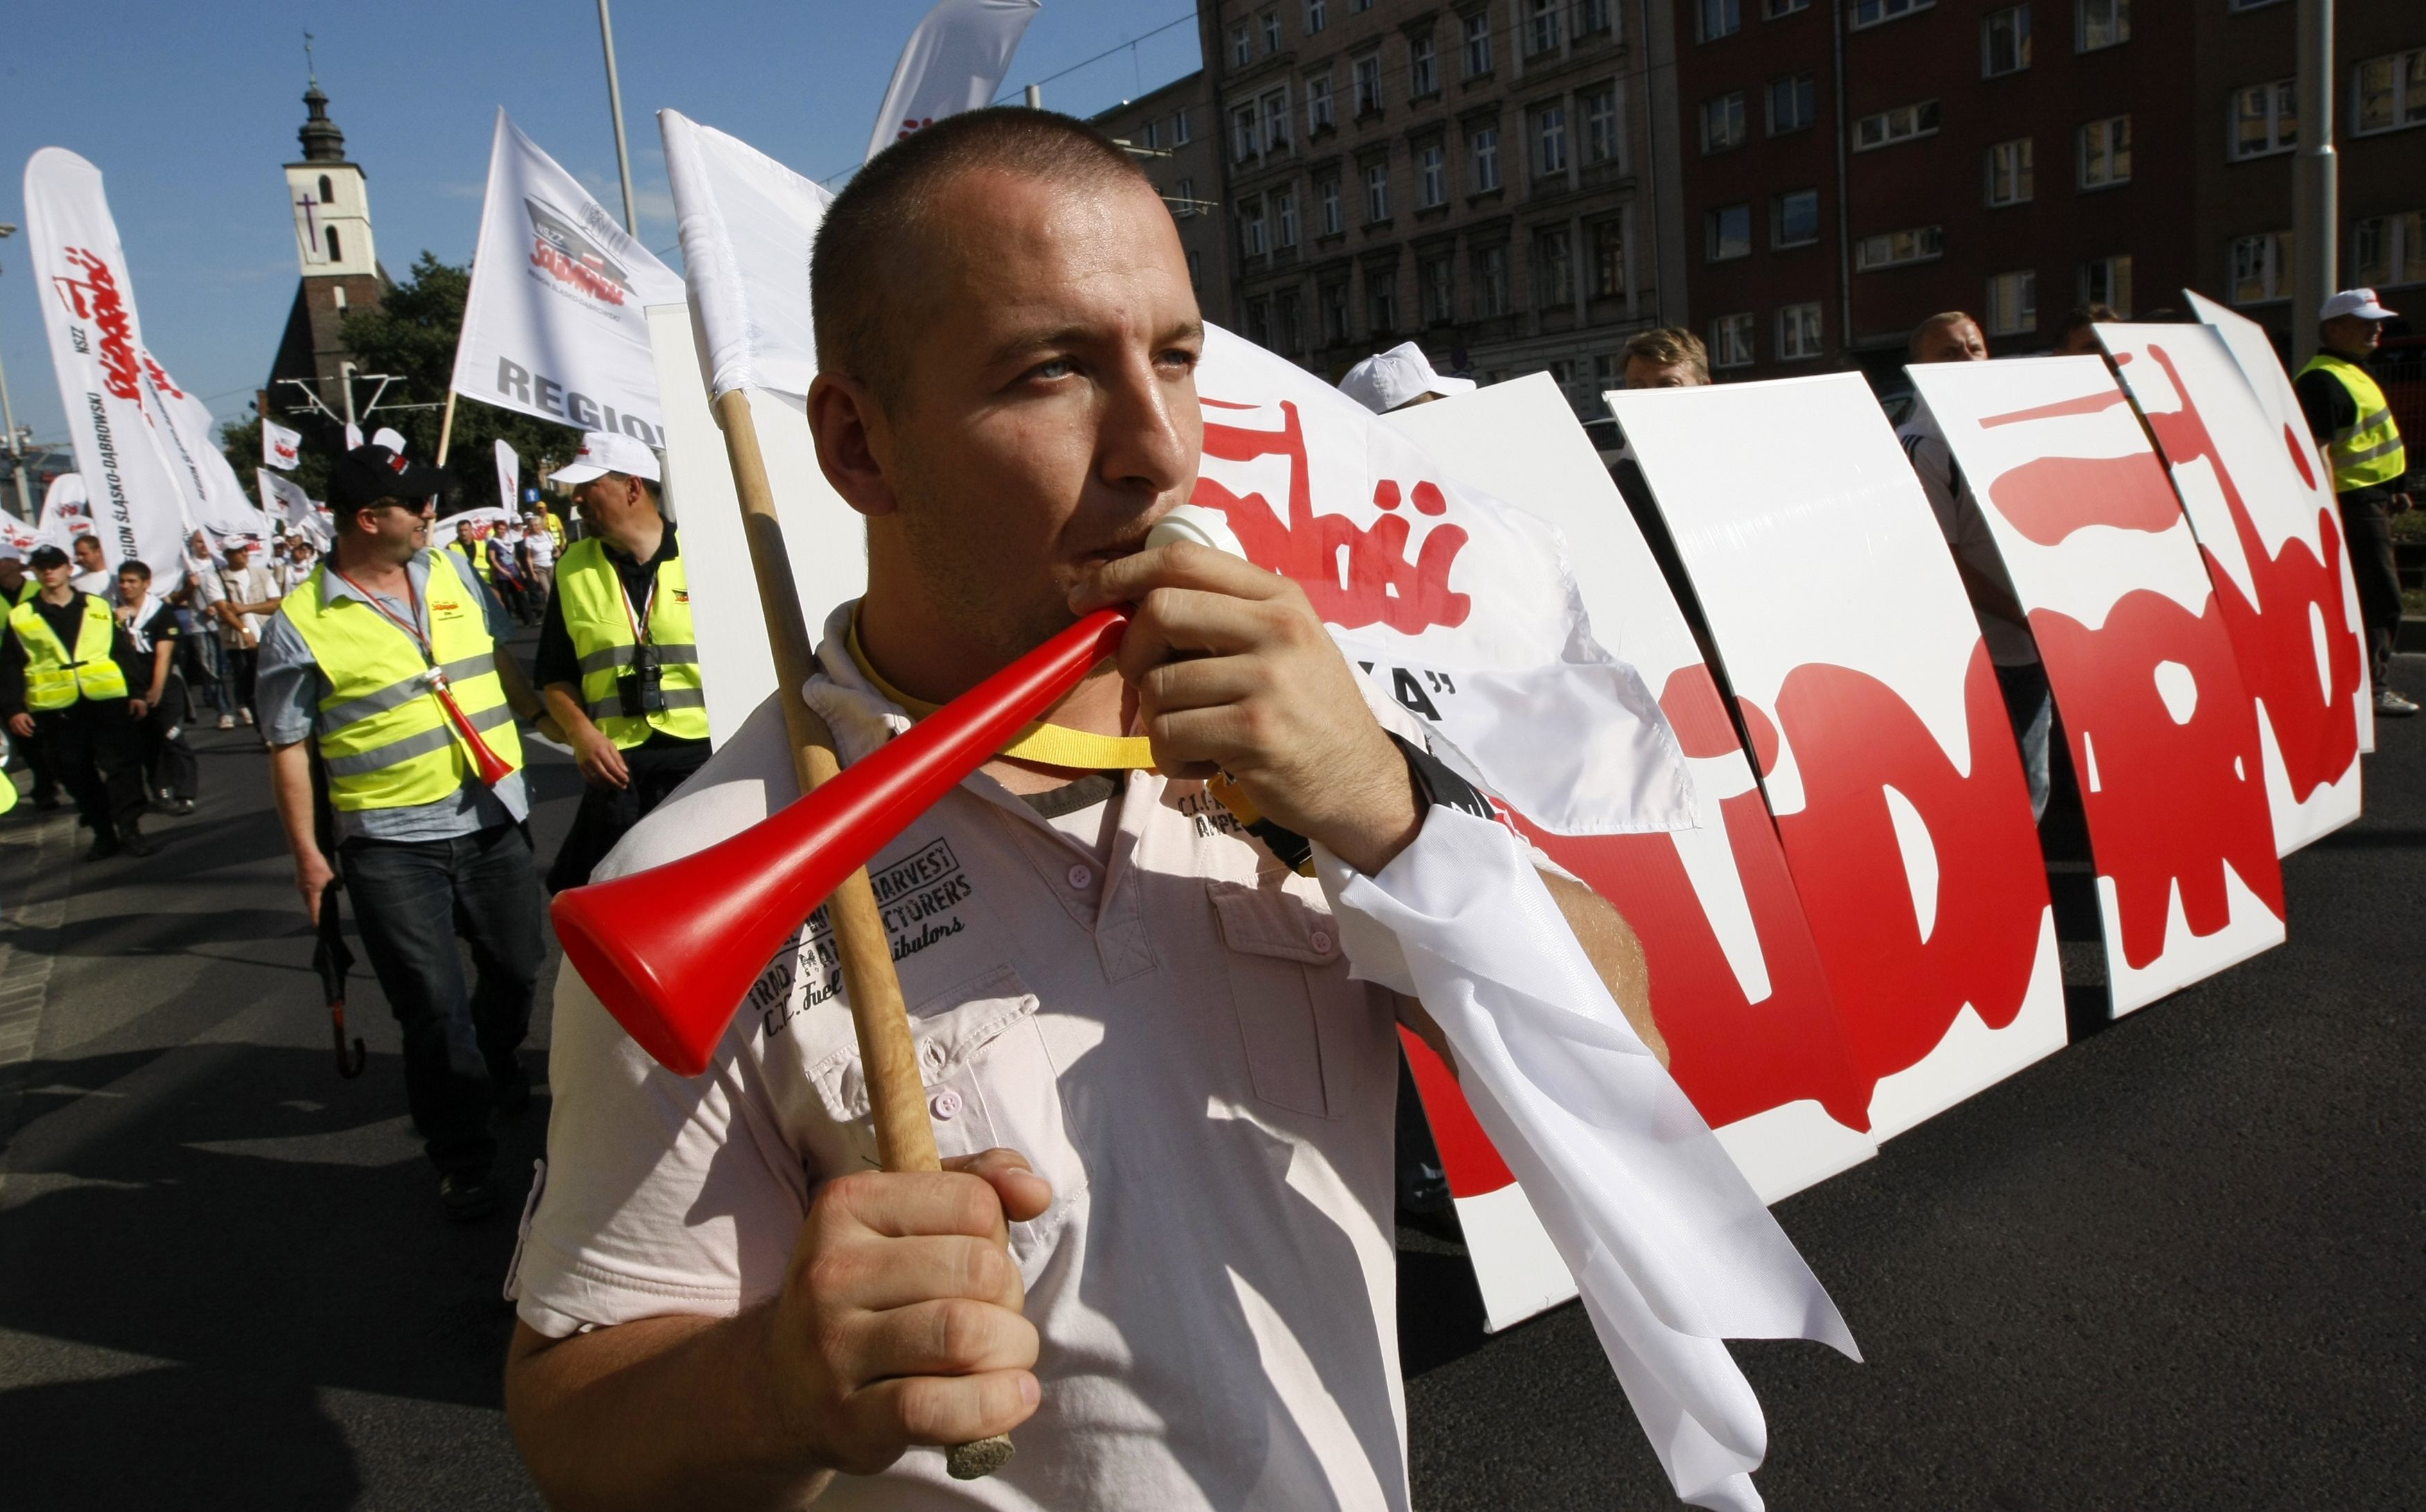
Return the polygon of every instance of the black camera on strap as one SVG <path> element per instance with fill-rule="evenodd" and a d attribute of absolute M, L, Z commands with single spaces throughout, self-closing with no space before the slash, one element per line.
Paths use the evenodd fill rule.
<path fill-rule="evenodd" d="M 643 643 L 635 647 L 629 668 L 618 676 L 617 689 L 622 714 L 630 717 L 642 717 L 666 712 L 668 705 L 662 684 L 663 671 L 658 648 Z"/>

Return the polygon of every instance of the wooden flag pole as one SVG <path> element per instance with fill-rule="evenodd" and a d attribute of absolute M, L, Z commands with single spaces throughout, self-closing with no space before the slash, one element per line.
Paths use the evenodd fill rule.
<path fill-rule="evenodd" d="M 852 873 L 831 895 L 826 906 L 860 1050 L 880 1161 L 886 1171 L 935 1171 L 941 1167 L 905 1003 L 869 876 L 864 867 Z M 716 397 L 713 410 L 724 437 L 776 670 L 779 696 L 801 792 L 810 793 L 837 775 L 840 768 L 833 733 L 801 695 L 816 668 L 814 653 L 746 391 L 736 389 Z M 947 1470 L 955 1479 L 978 1479 L 1006 1464 L 1014 1451 L 1007 1436 L 947 1448 Z"/>
<path fill-rule="evenodd" d="M 448 453 L 457 399 L 457 394 L 450 387 L 447 393 L 434 465 L 443 471 Z"/>

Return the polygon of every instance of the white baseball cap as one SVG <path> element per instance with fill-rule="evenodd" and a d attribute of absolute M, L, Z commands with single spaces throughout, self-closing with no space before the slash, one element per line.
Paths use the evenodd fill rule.
<path fill-rule="evenodd" d="M 1429 394 L 1447 396 L 1469 392 L 1477 386 L 1473 379 L 1438 375 L 1415 342 L 1408 342 L 1360 362 L 1349 371 L 1338 386 L 1340 391 L 1376 413 L 1384 413 Z"/>
<path fill-rule="evenodd" d="M 573 462 L 554 473 L 552 480 L 574 486 L 611 473 L 622 474 L 660 483 L 660 466 L 655 453 L 645 443 L 618 432 L 586 432 Z"/>
<path fill-rule="evenodd" d="M 2329 320 L 2343 316 L 2355 316 L 2370 319 L 2394 318 L 2397 313 L 2382 305 L 2373 288 L 2356 288 L 2340 291 L 2331 296 L 2323 304 L 2319 319 Z"/>

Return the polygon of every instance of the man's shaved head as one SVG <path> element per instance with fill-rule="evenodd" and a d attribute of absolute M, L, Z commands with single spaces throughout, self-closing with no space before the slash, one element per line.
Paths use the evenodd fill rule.
<path fill-rule="evenodd" d="M 815 245 L 810 274 L 818 368 L 865 382 L 888 412 L 899 409 L 904 388 L 901 332 L 913 329 L 924 302 L 922 274 L 931 270 L 939 241 L 953 237 L 958 228 L 930 215 L 942 186 L 965 172 L 996 172 L 1077 188 L 1132 185 L 1154 194 L 1150 181 L 1128 154 L 1085 123 L 1065 115 L 1017 106 L 997 106 L 949 116 L 880 153 L 864 167 L 828 207 Z"/>

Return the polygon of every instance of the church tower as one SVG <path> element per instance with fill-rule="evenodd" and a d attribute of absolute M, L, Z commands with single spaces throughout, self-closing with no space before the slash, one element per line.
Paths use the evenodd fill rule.
<path fill-rule="evenodd" d="M 284 175 L 301 278 L 262 403 L 263 413 L 293 427 L 315 418 L 322 426 L 357 417 L 354 406 L 371 403 L 373 387 L 348 381 L 357 365 L 341 338 L 341 325 L 348 314 L 378 307 L 388 281 L 376 257 L 364 170 L 346 157 L 343 132 L 327 115 L 328 99 L 314 81 L 303 97 L 308 118 L 298 133 L 303 158 L 284 165 Z M 318 405 L 293 380 L 309 386 Z"/>

